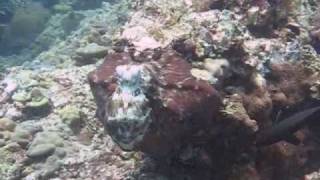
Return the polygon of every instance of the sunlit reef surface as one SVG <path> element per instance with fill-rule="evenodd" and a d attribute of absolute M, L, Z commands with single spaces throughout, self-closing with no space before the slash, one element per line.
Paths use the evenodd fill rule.
<path fill-rule="evenodd" d="M 320 179 L 320 124 L 318 120 L 320 113 L 320 10 L 317 0 L 175 0 L 0 0 L 0 180 L 21 179 L 31 180 L 64 179 L 137 180 L 313 180 Z"/>

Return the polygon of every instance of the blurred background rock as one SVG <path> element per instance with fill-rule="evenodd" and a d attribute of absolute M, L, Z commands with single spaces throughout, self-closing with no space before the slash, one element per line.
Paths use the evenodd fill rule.
<path fill-rule="evenodd" d="M 1 0 L 0 5 L 0 71 L 4 70 L 8 67 L 16 65 L 20 65 L 28 61 L 34 60 L 40 53 L 45 51 L 60 41 L 64 40 L 78 28 L 82 20 L 95 14 L 94 12 L 101 11 L 100 14 L 108 13 L 108 7 L 102 8 L 103 3 L 109 4 L 120 3 L 113 0 L 42 0 Z M 111 20 L 113 17 L 109 16 Z M 89 31 L 88 27 L 86 30 Z"/>

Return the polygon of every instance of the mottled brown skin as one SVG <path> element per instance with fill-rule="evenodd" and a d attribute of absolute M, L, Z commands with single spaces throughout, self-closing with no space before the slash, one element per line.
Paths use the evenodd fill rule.
<path fill-rule="evenodd" d="M 104 115 L 104 110 L 106 106 L 105 102 L 107 97 L 111 95 L 114 91 L 116 87 L 115 76 L 114 78 L 115 68 L 119 65 L 123 65 L 129 63 L 131 58 L 129 54 L 127 53 L 115 53 L 107 56 L 106 57 L 103 64 L 94 71 L 89 74 L 88 77 L 89 83 L 95 100 L 98 107 L 97 114 L 99 120 L 102 120 Z"/>
<path fill-rule="evenodd" d="M 219 109 L 221 105 L 221 100 L 217 91 L 208 83 L 204 81 L 195 79 L 190 73 L 191 67 L 187 60 L 183 58 L 174 51 L 170 50 L 166 50 L 158 60 L 144 61 L 139 61 L 139 55 L 133 60 L 131 55 L 125 52 L 112 54 L 107 56 L 105 61 L 96 71 L 89 73 L 89 81 L 98 106 L 97 114 L 100 120 L 105 123 L 109 123 L 105 119 L 108 112 L 104 112 L 105 108 L 108 111 L 108 107 L 106 106 L 107 100 L 112 94 L 117 85 L 114 77 L 115 69 L 118 65 L 129 64 L 143 64 L 147 65 L 152 73 L 151 90 L 146 95 L 149 99 L 150 105 L 152 109 L 151 113 L 152 121 L 151 125 L 140 143 L 135 145 L 135 150 L 144 152 L 157 157 L 165 156 L 177 153 L 183 144 L 189 144 L 200 143 L 192 140 L 195 136 L 202 136 L 195 138 L 204 140 L 209 139 L 211 128 L 215 126 L 214 121 Z"/>
<path fill-rule="evenodd" d="M 159 62 L 160 63 L 159 70 L 159 75 L 157 80 L 158 86 L 163 89 L 159 95 L 155 97 L 153 106 L 155 111 L 154 113 L 157 119 L 154 123 L 159 125 L 154 126 L 155 130 L 164 135 L 166 139 L 171 140 L 168 144 L 175 143 L 186 140 L 188 141 L 201 130 L 207 136 L 209 131 L 208 127 L 214 127 L 214 119 L 220 105 L 220 98 L 217 92 L 213 88 L 213 87 L 203 81 L 198 81 L 190 75 L 191 65 L 179 56 L 178 57 L 174 51 L 163 54 Z M 150 146 L 148 147 L 152 148 L 155 146 Z M 168 129 L 165 131 L 162 129 Z"/>

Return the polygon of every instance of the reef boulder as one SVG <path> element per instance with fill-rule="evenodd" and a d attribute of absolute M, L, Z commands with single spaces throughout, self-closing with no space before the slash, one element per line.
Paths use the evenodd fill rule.
<path fill-rule="evenodd" d="M 89 82 L 98 107 L 97 116 L 103 123 L 107 132 L 120 147 L 125 150 L 132 150 L 141 151 L 156 156 L 164 156 L 178 152 L 183 146 L 191 144 L 202 143 L 207 140 L 214 129 L 216 116 L 221 104 L 221 100 L 219 94 L 208 82 L 201 80 L 197 80 L 191 73 L 192 66 L 187 60 L 183 58 L 174 51 L 168 48 L 160 50 L 147 50 L 136 56 L 127 52 L 123 52 L 111 54 L 106 57 L 104 63 L 94 71 L 89 74 Z"/>

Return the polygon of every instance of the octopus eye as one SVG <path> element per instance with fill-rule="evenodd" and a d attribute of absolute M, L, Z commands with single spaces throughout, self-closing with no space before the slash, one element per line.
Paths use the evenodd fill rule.
<path fill-rule="evenodd" d="M 137 96 L 141 94 L 141 90 L 140 89 L 136 89 L 134 92 L 134 96 Z"/>

